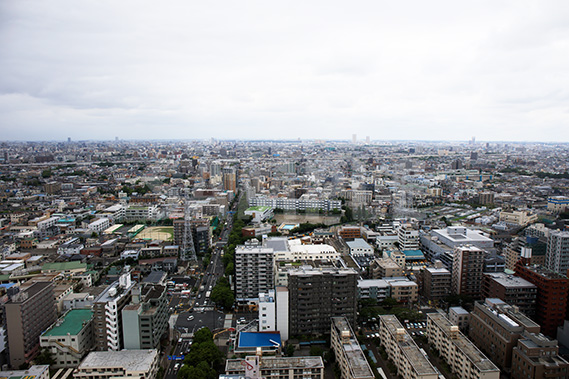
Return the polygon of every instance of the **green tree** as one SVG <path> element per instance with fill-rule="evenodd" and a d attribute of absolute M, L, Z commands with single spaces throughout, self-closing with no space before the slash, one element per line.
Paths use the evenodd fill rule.
<path fill-rule="evenodd" d="M 49 169 L 45 169 L 47 170 L 43 170 L 41 174 L 42 178 L 48 178 L 52 176 L 52 171 Z"/>
<path fill-rule="evenodd" d="M 234 269 L 234 263 L 230 261 L 226 267 L 225 272 L 225 276 L 229 276 L 234 274 L 235 270 Z"/>

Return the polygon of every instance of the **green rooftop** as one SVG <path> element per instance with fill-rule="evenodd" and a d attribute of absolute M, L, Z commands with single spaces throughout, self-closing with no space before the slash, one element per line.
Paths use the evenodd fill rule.
<path fill-rule="evenodd" d="M 46 331 L 42 336 L 59 336 L 76 335 L 80 332 L 83 327 L 85 322 L 89 321 L 92 317 L 93 313 L 91 309 L 73 309 L 68 312 L 63 318 L 62 323 L 60 318 L 59 322 L 58 320 L 59 326 L 56 322 L 56 325 Z"/>
<path fill-rule="evenodd" d="M 246 211 L 256 211 L 263 212 L 271 208 L 272 207 L 264 206 L 254 206 L 246 209 Z"/>
<path fill-rule="evenodd" d="M 42 266 L 42 271 L 65 271 L 70 270 L 87 269 L 87 264 L 79 261 L 74 261 L 70 262 L 65 262 L 47 263 Z"/>

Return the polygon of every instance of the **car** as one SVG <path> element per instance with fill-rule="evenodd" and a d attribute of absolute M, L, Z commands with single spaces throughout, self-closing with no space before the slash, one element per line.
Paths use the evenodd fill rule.
<path fill-rule="evenodd" d="M 180 363 L 176 363 L 174 367 L 174 370 L 178 370 L 180 366 Z"/>
<path fill-rule="evenodd" d="M 194 315 L 190 315 L 187 319 L 189 321 L 195 320 L 193 319 L 195 318 Z"/>

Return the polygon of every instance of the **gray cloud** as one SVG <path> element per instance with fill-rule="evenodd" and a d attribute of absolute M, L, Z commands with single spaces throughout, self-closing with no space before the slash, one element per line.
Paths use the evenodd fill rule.
<path fill-rule="evenodd" d="M 352 133 L 377 139 L 468 139 L 475 135 L 478 140 L 542 140 L 569 141 L 567 99 L 569 55 L 569 5 L 562 1 L 544 1 L 532 3 L 482 1 L 470 3 L 450 1 L 412 2 L 366 1 L 353 4 L 339 1 L 287 2 L 246 1 L 192 2 L 106 1 L 32 0 L 0 3 L 0 122 L 3 139 L 75 139 L 150 138 L 350 138 Z"/>

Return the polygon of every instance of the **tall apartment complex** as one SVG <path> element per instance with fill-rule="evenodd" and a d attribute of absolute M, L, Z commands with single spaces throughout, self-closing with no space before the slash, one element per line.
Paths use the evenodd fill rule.
<path fill-rule="evenodd" d="M 451 287 L 451 273 L 446 268 L 440 267 L 428 267 L 423 269 L 422 276 L 423 280 L 422 293 L 427 299 L 435 301 L 443 299 L 449 295 Z"/>
<path fill-rule="evenodd" d="M 38 282 L 12 296 L 8 302 L 4 304 L 5 327 L 10 364 L 14 369 L 25 363 L 29 363 L 39 352 L 40 348 L 40 335 L 44 331 L 57 320 L 53 286 L 52 282 Z"/>
<path fill-rule="evenodd" d="M 520 260 L 516 266 L 516 275 L 528 281 L 537 287 L 536 307 L 535 320 L 541 327 L 542 333 L 553 338 L 557 335 L 557 327 L 563 325 L 566 313 L 567 300 L 567 296 L 569 292 L 569 279 L 565 276 L 539 266 L 525 266 L 523 260 Z"/>
<path fill-rule="evenodd" d="M 159 347 L 161 338 L 167 329 L 168 323 L 168 314 L 167 309 L 168 301 L 166 295 L 166 287 L 161 285 L 143 284 L 141 287 L 137 286 L 133 287 L 131 304 L 125 306 L 122 311 L 122 325 L 125 349 L 151 349 Z"/>
<path fill-rule="evenodd" d="M 231 191 L 236 192 L 236 182 L 237 184 L 236 176 L 236 172 L 234 168 L 230 167 L 224 167 L 222 170 L 222 179 L 223 189 L 226 191 Z"/>
<path fill-rule="evenodd" d="M 551 231 L 548 238 L 546 256 L 546 261 L 545 266 L 549 269 L 563 275 L 567 275 L 569 271 L 569 232 L 561 231 Z"/>
<path fill-rule="evenodd" d="M 470 296 L 474 298 L 479 298 L 481 294 L 483 273 L 484 259 L 486 255 L 485 251 L 475 246 L 459 246 L 455 248 L 453 261 L 451 285 L 453 293 L 463 295 Z"/>
<path fill-rule="evenodd" d="M 93 303 L 94 321 L 95 349 L 101 351 L 109 350 L 118 351 L 124 348 L 122 321 L 122 310 L 131 301 L 131 291 L 134 284 L 131 280 L 129 272 L 120 276 L 119 280 L 108 286 Z"/>
<path fill-rule="evenodd" d="M 236 300 L 243 301 L 258 299 L 260 293 L 265 293 L 274 288 L 274 277 L 273 270 L 274 252 L 272 248 L 265 247 L 261 246 L 258 240 L 255 239 L 245 242 L 245 245 L 237 246 L 235 250 L 235 286 Z"/>
<path fill-rule="evenodd" d="M 352 269 L 324 269 L 320 270 L 312 269 L 289 270 L 289 280 L 288 284 L 289 294 L 289 335 L 327 334 L 330 330 L 330 318 L 344 316 L 352 324 L 356 322 L 357 302 L 357 287 L 358 273 Z"/>
<path fill-rule="evenodd" d="M 482 298 L 497 298 L 513 306 L 517 306 L 520 311 L 530 318 L 534 317 L 535 311 L 537 292 L 537 287 L 533 284 L 522 278 L 504 273 L 485 273 L 482 285 Z"/>

